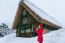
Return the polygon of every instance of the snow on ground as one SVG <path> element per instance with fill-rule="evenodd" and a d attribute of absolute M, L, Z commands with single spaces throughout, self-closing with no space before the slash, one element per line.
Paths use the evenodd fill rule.
<path fill-rule="evenodd" d="M 65 29 L 60 29 L 60 30 L 53 31 L 42 36 L 44 36 L 44 42 L 42 43 L 65 43 L 65 34 L 64 36 L 65 32 L 64 30 L 65 30 Z M 16 34 L 14 33 L 9 35 L 8 35 L 2 38 L 0 38 L 0 43 L 39 43 L 37 41 L 37 37 L 28 38 L 16 37 Z"/>
<path fill-rule="evenodd" d="M 64 36 L 65 32 L 65 29 L 61 29 L 59 30 L 53 31 L 44 35 L 44 43 L 65 43 L 65 34 Z"/>
<path fill-rule="evenodd" d="M 31 42 L 36 43 L 36 38 L 26 38 L 16 37 L 15 33 L 8 35 L 2 38 L 0 38 L 0 43 L 33 43 Z"/>

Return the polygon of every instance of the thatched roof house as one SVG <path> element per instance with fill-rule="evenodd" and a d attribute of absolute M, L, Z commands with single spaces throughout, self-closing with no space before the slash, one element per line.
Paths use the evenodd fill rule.
<path fill-rule="evenodd" d="M 21 36 L 25 37 L 23 36 L 28 37 L 34 36 L 32 34 L 33 31 L 34 33 L 33 28 L 35 28 L 38 23 L 40 23 L 40 20 L 42 20 L 42 24 L 43 24 L 45 29 L 52 30 L 56 30 L 60 28 L 61 28 L 61 27 L 58 22 L 55 21 L 55 20 L 42 10 L 40 9 L 32 3 L 28 1 L 24 0 L 26 1 L 20 1 L 19 6 L 17 10 L 16 14 L 13 25 L 13 28 L 17 30 L 17 36 Z M 31 23 L 34 22 L 34 24 Z"/>

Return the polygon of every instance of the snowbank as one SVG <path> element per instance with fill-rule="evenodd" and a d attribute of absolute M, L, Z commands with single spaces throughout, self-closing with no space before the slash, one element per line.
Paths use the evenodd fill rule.
<path fill-rule="evenodd" d="M 64 29 L 60 29 L 60 30 L 53 31 L 42 36 L 44 36 L 44 43 L 65 43 L 65 34 L 64 36 L 65 32 Z M 37 41 L 37 37 L 28 38 L 16 37 L 16 34 L 14 33 L 9 35 L 8 35 L 2 38 L 0 38 L 0 43 L 39 43 Z"/>
<path fill-rule="evenodd" d="M 44 35 L 44 43 L 65 43 L 65 34 L 64 36 L 65 32 L 64 30 L 65 30 L 65 29 L 60 29 L 60 30 L 53 31 Z"/>
<path fill-rule="evenodd" d="M 0 38 L 0 43 L 36 43 L 37 42 L 35 37 L 33 38 L 26 38 L 16 37 L 16 34 L 14 33 L 9 35 L 8 35 L 2 38 Z"/>

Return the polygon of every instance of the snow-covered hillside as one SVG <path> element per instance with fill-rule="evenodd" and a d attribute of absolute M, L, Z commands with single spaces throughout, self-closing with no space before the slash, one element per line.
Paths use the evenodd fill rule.
<path fill-rule="evenodd" d="M 61 30 L 51 31 L 51 32 L 44 35 L 43 34 L 44 39 L 44 43 L 65 43 L 65 30 L 64 32 L 65 29 L 59 29 Z M 16 34 L 14 33 L 9 35 L 8 35 L 2 38 L 0 38 L 0 43 L 39 43 L 37 41 L 37 37 L 28 38 L 16 37 Z"/>

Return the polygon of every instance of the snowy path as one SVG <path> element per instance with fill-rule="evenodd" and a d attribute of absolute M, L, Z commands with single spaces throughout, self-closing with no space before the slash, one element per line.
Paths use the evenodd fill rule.
<path fill-rule="evenodd" d="M 65 43 L 65 34 L 64 36 L 65 32 L 65 29 L 61 29 L 59 30 L 53 31 L 44 35 L 44 43 Z M 8 35 L 2 38 L 0 38 L 0 43 L 39 43 L 37 41 L 37 37 L 27 38 L 16 37 L 15 33 Z"/>

